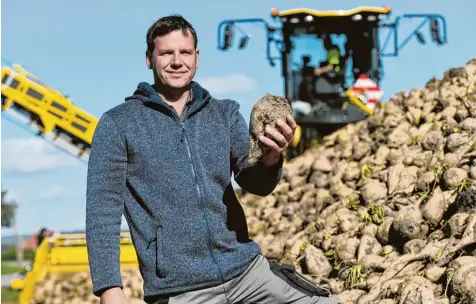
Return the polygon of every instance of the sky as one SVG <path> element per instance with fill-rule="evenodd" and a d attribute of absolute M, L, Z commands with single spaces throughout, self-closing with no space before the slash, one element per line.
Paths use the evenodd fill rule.
<path fill-rule="evenodd" d="M 448 26 L 448 44 L 444 46 L 420 45 L 414 40 L 402 50 L 399 57 L 384 58 L 385 75 L 381 84 L 387 99 L 399 91 L 423 87 L 431 77 L 441 77 L 448 68 L 463 66 L 471 57 L 476 56 L 476 42 L 474 38 L 476 1 L 472 0 L 398 0 L 369 0 L 364 3 L 350 0 L 338 0 L 322 2 L 313 0 L 296 0 L 292 6 L 291 1 L 277 0 L 261 0 L 254 3 L 250 0 L 165 1 L 147 0 L 138 1 L 112 0 L 107 1 L 17 0 L 2 0 L 1 45 L 1 58 L 21 65 L 48 85 L 70 96 L 72 102 L 97 117 L 109 109 L 124 101 L 125 96 L 130 96 L 140 81 L 152 81 L 152 74 L 145 66 L 145 32 L 156 19 L 168 14 L 181 14 L 193 24 L 198 34 L 200 54 L 200 64 L 195 79 L 211 92 L 215 97 L 236 99 L 240 104 L 242 113 L 248 122 L 252 105 L 266 93 L 284 95 L 280 66 L 271 67 L 265 59 L 265 34 L 258 25 L 241 27 L 252 36 L 247 49 L 222 52 L 217 49 L 217 26 L 222 20 L 232 18 L 263 18 L 271 22 L 270 9 L 274 7 L 280 10 L 302 7 L 321 10 L 350 9 L 359 5 L 378 6 L 391 5 L 393 18 L 404 13 L 438 13 L 445 16 Z M 19 233 L 34 233 L 42 227 L 63 231 L 84 229 L 87 164 L 62 152 L 8 120 L 2 115 L 2 168 L 1 185 L 19 205 L 17 220 Z M 400 35 L 408 34 L 419 22 L 402 22 Z M 12 229 L 2 228 L 2 235 L 12 235 Z M 423 33 L 428 37 L 426 27 Z"/>

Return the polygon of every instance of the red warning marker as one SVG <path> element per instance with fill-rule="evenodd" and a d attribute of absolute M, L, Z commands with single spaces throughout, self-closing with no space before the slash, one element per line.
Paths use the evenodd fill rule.
<path fill-rule="evenodd" d="M 360 101 L 370 110 L 374 110 L 376 104 L 380 101 L 384 94 L 384 93 L 376 83 L 365 74 L 361 74 L 357 80 L 354 84 L 350 89 L 354 95 L 358 96 Z"/>

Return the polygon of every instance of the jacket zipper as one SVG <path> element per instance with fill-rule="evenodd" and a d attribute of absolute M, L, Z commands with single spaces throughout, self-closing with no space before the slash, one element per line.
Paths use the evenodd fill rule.
<path fill-rule="evenodd" d="M 212 251 L 211 237 L 211 233 L 209 227 L 208 221 L 205 212 L 205 206 L 202 194 L 199 186 L 198 179 L 196 174 L 194 165 L 189 145 L 185 131 L 185 129 L 183 117 L 185 117 L 186 111 L 189 107 L 185 107 L 184 111 L 182 114 L 182 118 L 178 117 L 180 122 L 182 131 L 181 134 L 181 140 L 185 143 L 187 151 L 191 166 L 192 173 L 195 181 L 196 188 L 199 198 L 202 209 L 207 231 L 208 245 L 209 252 L 212 258 L 215 263 L 216 268 L 221 284 L 225 283 L 224 282 L 224 278 L 222 272 L 214 255 Z"/>

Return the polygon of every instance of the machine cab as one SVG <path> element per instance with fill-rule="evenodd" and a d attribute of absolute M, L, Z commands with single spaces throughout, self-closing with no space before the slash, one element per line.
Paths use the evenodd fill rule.
<path fill-rule="evenodd" d="M 336 111 L 342 111 L 348 104 L 347 91 L 362 74 L 378 83 L 380 79 L 381 60 L 379 55 L 378 30 L 379 21 L 386 18 L 390 11 L 389 8 L 359 8 L 348 11 L 321 11 L 305 9 L 296 9 L 273 14 L 275 18 L 279 18 L 282 24 L 283 58 L 283 74 L 285 81 L 285 94 L 288 99 L 296 103 L 309 104 L 308 109 L 303 111 L 306 115 L 313 111 L 313 117 L 318 118 L 325 115 L 329 118 L 329 111 L 335 113 L 334 117 L 338 116 Z M 361 120 L 365 114 L 356 112 L 353 118 L 346 116 L 345 122 Z"/>

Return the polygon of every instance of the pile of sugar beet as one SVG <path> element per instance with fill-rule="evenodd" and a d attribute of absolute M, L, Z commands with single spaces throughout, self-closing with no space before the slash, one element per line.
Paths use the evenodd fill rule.
<path fill-rule="evenodd" d="M 48 274 L 42 281 L 38 282 L 36 286 L 29 304 L 82 304 L 86 303 L 93 304 L 99 304 L 101 299 L 93 294 L 93 288 L 89 269 L 85 271 L 72 273 L 64 273 Z M 124 287 L 123 291 L 128 299 L 130 304 L 143 304 L 143 280 L 137 267 L 121 268 L 121 276 Z"/>
<path fill-rule="evenodd" d="M 266 257 L 295 265 L 297 270 L 321 286 L 330 290 L 334 298 L 340 299 L 342 303 L 377 303 L 381 304 L 404 303 L 476 303 L 476 58 L 472 58 L 465 66 L 446 71 L 442 79 L 433 78 L 423 88 L 397 93 L 366 120 L 351 124 L 327 137 L 319 144 L 284 165 L 283 178 L 274 191 L 266 197 L 259 197 L 245 192 L 240 198 L 247 217 L 250 237 L 259 243 Z M 273 117 L 268 113 L 258 113 L 266 98 L 277 104 L 279 98 L 268 95 L 254 107 L 251 117 L 250 142 L 263 130 L 261 117 Z M 251 151 L 254 156 L 262 152 Z M 252 144 L 251 149 L 260 149 Z"/>

